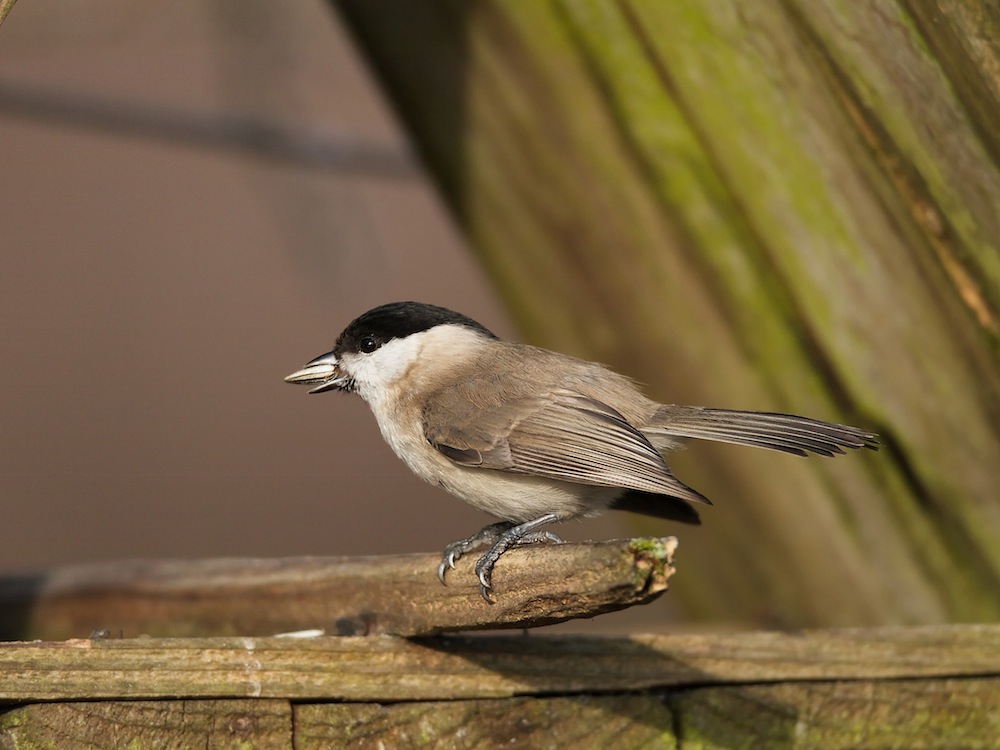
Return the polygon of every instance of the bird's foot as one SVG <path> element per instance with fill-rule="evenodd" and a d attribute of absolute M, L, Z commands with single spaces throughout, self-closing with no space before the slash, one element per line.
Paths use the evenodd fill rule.
<path fill-rule="evenodd" d="M 513 521 L 501 521 L 487 526 L 471 537 L 450 543 L 444 548 L 441 561 L 438 567 L 438 578 L 444 584 L 447 570 L 454 569 L 456 562 L 468 552 L 486 544 L 493 545 L 498 541 L 502 534 L 515 526 Z"/>
<path fill-rule="evenodd" d="M 516 526 L 513 522 L 502 522 L 486 527 L 472 538 L 447 545 L 439 570 L 439 578 L 444 582 L 444 573 L 448 567 L 454 567 L 454 563 L 462 554 L 482 544 L 491 543 L 491 548 L 476 562 L 475 571 L 480 583 L 480 591 L 483 598 L 487 603 L 494 603 L 491 594 L 493 568 L 502 555 L 514 546 L 539 543 L 562 543 L 561 539 L 552 532 L 538 530 L 545 524 L 561 519 L 556 513 L 550 513 Z"/>
<path fill-rule="evenodd" d="M 562 543 L 562 539 L 553 533 L 546 531 L 532 531 L 519 536 L 511 535 L 518 527 L 514 527 L 500 537 L 496 542 L 476 563 L 475 570 L 480 582 L 480 591 L 483 598 L 487 603 L 496 603 L 492 597 L 492 574 L 494 566 L 501 556 L 513 546 L 541 543 Z M 506 539 L 509 534 L 512 538 L 510 540 Z"/>
<path fill-rule="evenodd" d="M 480 583 L 480 593 L 487 603 L 495 603 L 491 597 L 493 568 L 502 555 L 514 546 L 539 543 L 562 543 L 561 539 L 552 532 L 538 530 L 541 526 L 559 520 L 560 516 L 554 513 L 549 513 L 527 522 L 519 524 L 509 521 L 498 522 L 485 527 L 472 537 L 450 543 L 445 547 L 441 561 L 438 567 L 438 576 L 443 584 L 447 570 L 455 567 L 455 563 L 466 553 L 485 544 L 491 544 L 490 549 L 476 562 L 475 571 Z"/>

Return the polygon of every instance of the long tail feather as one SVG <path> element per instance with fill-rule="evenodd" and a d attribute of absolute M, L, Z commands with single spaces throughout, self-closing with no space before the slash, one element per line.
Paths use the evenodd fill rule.
<path fill-rule="evenodd" d="M 674 437 L 704 439 L 776 450 L 803 456 L 812 453 L 827 456 L 843 454 L 845 448 L 854 449 L 866 448 L 876 450 L 879 446 L 877 435 L 863 429 L 782 413 L 746 411 L 670 405 L 663 405 L 656 413 L 650 423 L 641 429 L 644 433 Z"/>

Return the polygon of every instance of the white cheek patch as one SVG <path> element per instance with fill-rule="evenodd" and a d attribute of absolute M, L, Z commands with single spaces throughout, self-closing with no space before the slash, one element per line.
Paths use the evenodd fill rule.
<path fill-rule="evenodd" d="M 418 342 L 413 340 L 417 336 L 411 336 L 403 339 L 395 339 L 387 343 L 371 354 L 344 354 L 341 359 L 341 367 L 350 374 L 355 383 L 356 391 L 369 403 L 380 395 L 383 390 L 392 386 L 410 367 L 412 363 L 419 355 L 421 347 Z"/>
<path fill-rule="evenodd" d="M 409 387 L 416 387 L 424 377 L 440 367 L 445 367 L 475 350 L 476 344 L 481 342 L 481 334 L 464 326 L 443 325 L 388 342 L 370 354 L 351 353 L 341 356 L 340 366 L 354 380 L 358 394 L 370 404 L 374 404 L 387 396 L 386 389 L 397 389 L 401 378 L 413 379 Z"/>

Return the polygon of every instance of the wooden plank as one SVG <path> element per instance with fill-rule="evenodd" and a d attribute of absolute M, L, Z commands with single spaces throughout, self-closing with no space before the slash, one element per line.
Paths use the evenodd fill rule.
<path fill-rule="evenodd" d="M 248 697 L 366 701 L 433 700 L 640 690 L 672 686 L 844 679 L 898 679 L 1000 675 L 1000 625 L 814 631 L 794 633 L 760 632 L 718 635 L 637 636 L 626 638 L 539 637 L 441 637 L 412 640 L 390 637 L 135 639 L 0 644 L 0 700 L 32 701 L 130 698 L 135 699 L 221 697 Z"/>
<path fill-rule="evenodd" d="M 282 700 L 215 700 L 119 701 L 36 704 L 12 709 L 0 715 L 0 747 L 55 746 L 69 750 L 99 747 L 131 747 L 295 748 L 301 750 L 339 746 L 366 749 L 413 746 L 607 748 L 823 748 L 827 750 L 875 748 L 939 749 L 1000 747 L 1000 679 L 948 678 L 932 680 L 825 681 L 678 689 L 639 694 L 538 697 L 390 703 L 309 703 L 292 705 Z"/>
<path fill-rule="evenodd" d="M 908 750 L 965 748 L 1000 748 L 1000 679 L 945 679 L 933 680 L 854 681 L 752 685 L 684 691 L 669 695 L 669 705 L 675 713 L 681 748 L 823 748 L 827 750 L 857 750 L 867 748 L 904 748 Z"/>
<path fill-rule="evenodd" d="M 296 748 L 329 747 L 331 742 L 349 740 L 352 748 L 408 747 L 417 740 L 439 745 L 482 746 L 593 748 L 740 748 L 856 750 L 867 748 L 906 748 L 911 749 L 1000 748 L 1000 679 L 947 679 L 941 680 L 829 681 L 687 689 L 637 695 L 591 696 L 383 704 L 311 704 L 295 706 Z"/>
<path fill-rule="evenodd" d="M 62 750 L 90 750 L 94 748 L 127 748 L 131 750 L 199 747 L 223 750 L 244 750 L 250 746 L 258 750 L 290 750 L 292 746 L 292 708 L 286 700 L 174 700 L 170 701 L 86 701 L 58 704 L 37 704 L 11 709 L 0 716 L 0 746 L 15 748 L 58 748 Z"/>
<path fill-rule="evenodd" d="M 618 748 L 660 750 L 674 750 L 677 745 L 671 730 L 673 719 L 669 708 L 660 696 L 653 695 L 587 696 L 534 698 L 382 704 L 308 704 L 295 706 L 296 750 L 312 750 L 347 745 L 360 750 L 402 747 Z"/>
<path fill-rule="evenodd" d="M 57 640 L 88 636 L 96 628 L 115 634 L 175 637 L 270 634 L 316 628 L 335 635 L 427 635 L 445 631 L 528 627 L 601 614 L 654 600 L 667 589 L 677 540 L 672 537 L 577 544 L 546 545 L 512 550 L 499 561 L 494 578 L 495 604 L 483 601 L 473 569 L 477 555 L 469 555 L 447 574 L 447 587 L 435 575 L 440 555 L 426 554 L 363 557 L 121 562 L 65 568 L 36 576 L 0 580 L 0 638 Z"/>

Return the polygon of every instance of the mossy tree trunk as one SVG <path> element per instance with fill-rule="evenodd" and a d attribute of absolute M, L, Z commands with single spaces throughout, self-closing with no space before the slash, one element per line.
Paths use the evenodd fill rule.
<path fill-rule="evenodd" d="M 809 461 L 729 447 L 700 446 L 674 459 L 678 475 L 716 500 L 701 529 L 680 533 L 686 563 L 676 591 L 695 617 L 728 617 L 790 625 L 995 619 L 1000 613 L 1000 252 L 1000 7 L 993 0 L 710 2 L 693 0 L 408 2 L 343 0 L 334 3 L 356 34 L 458 220 L 530 341 L 611 364 L 640 380 L 662 401 L 790 411 L 872 427 L 884 436 L 882 453 Z"/>

